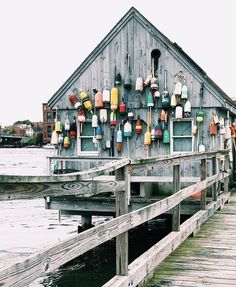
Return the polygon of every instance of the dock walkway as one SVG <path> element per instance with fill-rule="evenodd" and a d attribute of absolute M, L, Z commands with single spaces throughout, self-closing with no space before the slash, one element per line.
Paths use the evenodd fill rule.
<path fill-rule="evenodd" d="M 207 286 L 222 287 L 229 287 L 236 286 L 236 193 L 234 189 L 234 193 L 231 194 L 230 203 L 225 205 L 224 208 L 218 211 L 206 222 L 202 226 L 199 232 L 194 237 L 190 237 L 185 240 L 179 248 L 178 248 L 169 256 L 155 269 L 153 278 L 143 285 L 146 287 L 175 287 L 184 286 L 188 287 L 192 286 L 197 287 Z"/>

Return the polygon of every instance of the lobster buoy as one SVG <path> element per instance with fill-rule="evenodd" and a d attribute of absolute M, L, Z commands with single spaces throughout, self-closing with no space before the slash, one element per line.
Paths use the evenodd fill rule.
<path fill-rule="evenodd" d="M 167 110 L 170 108 L 170 99 L 169 95 L 167 91 L 165 91 L 164 93 L 163 91 L 162 98 L 162 109 L 166 111 Z"/>
<path fill-rule="evenodd" d="M 103 90 L 103 94 L 102 92 L 103 96 L 103 102 L 106 103 L 110 103 L 110 90 L 106 85 Z"/>
<path fill-rule="evenodd" d="M 180 96 L 182 91 L 182 84 L 179 80 L 175 85 L 174 92 L 175 95 Z"/>
<path fill-rule="evenodd" d="M 198 128 L 197 125 L 193 125 L 192 130 L 192 135 L 195 136 L 196 136 L 198 132 Z"/>
<path fill-rule="evenodd" d="M 101 123 L 106 123 L 107 121 L 107 110 L 105 109 L 100 109 L 100 117 L 99 115 Z"/>
<path fill-rule="evenodd" d="M 187 99 L 188 97 L 188 93 L 187 95 L 188 89 L 186 84 L 184 81 L 184 83 L 181 90 L 181 99 Z"/>
<path fill-rule="evenodd" d="M 176 108 L 175 109 L 175 118 L 178 119 L 182 119 L 183 117 L 183 108 L 181 104 L 177 104 Z"/>
<path fill-rule="evenodd" d="M 79 100 L 76 95 L 70 95 L 69 98 L 69 100 L 72 106 L 76 109 L 80 109 L 82 105 L 80 101 Z"/>
<path fill-rule="evenodd" d="M 52 133 L 51 138 L 51 144 L 53 145 L 57 145 L 58 143 L 58 134 L 55 129 Z"/>
<path fill-rule="evenodd" d="M 157 125 L 155 127 L 155 136 L 157 140 L 163 139 L 163 131 L 161 123 L 161 119 L 159 117 Z"/>
<path fill-rule="evenodd" d="M 171 103 L 170 104 L 172 108 L 176 107 L 177 103 L 176 97 L 174 93 L 171 97 Z"/>
<path fill-rule="evenodd" d="M 117 117 L 115 111 L 111 111 L 110 116 L 110 125 L 112 126 L 116 126 L 117 122 Z"/>
<path fill-rule="evenodd" d="M 136 80 L 135 90 L 138 92 L 142 92 L 143 91 L 143 87 L 144 83 L 143 82 L 143 78 L 142 77 L 138 77 Z"/>
<path fill-rule="evenodd" d="M 80 95 L 80 99 L 81 99 L 84 106 L 88 111 L 92 111 L 93 107 L 93 106 L 88 94 L 85 92 L 81 92 Z"/>
<path fill-rule="evenodd" d="M 151 130 L 151 141 L 155 141 L 156 139 L 155 132 L 155 128 L 154 126 Z"/>
<path fill-rule="evenodd" d="M 65 121 L 64 127 L 65 131 L 69 131 L 70 129 L 70 123 L 69 118 L 67 113 L 67 115 Z"/>
<path fill-rule="evenodd" d="M 154 107 L 154 103 L 153 96 L 150 90 L 147 95 L 147 107 Z"/>
<path fill-rule="evenodd" d="M 132 107 L 131 106 L 128 110 L 128 115 L 127 113 L 128 120 L 133 120 L 134 119 L 134 115 Z"/>
<path fill-rule="evenodd" d="M 189 117 L 191 114 L 191 104 L 189 100 L 188 99 L 185 103 L 184 108 L 184 115 L 185 117 Z"/>
<path fill-rule="evenodd" d="M 63 133 L 60 133 L 58 136 L 58 143 L 59 145 L 63 145 L 64 140 L 64 136 Z"/>
<path fill-rule="evenodd" d="M 156 98 L 160 98 L 160 92 L 157 90 L 155 90 L 154 92 L 154 96 L 155 100 Z"/>
<path fill-rule="evenodd" d="M 163 135 L 163 143 L 167 143 L 166 144 L 170 143 L 170 133 L 168 129 L 165 129 Z"/>
<path fill-rule="evenodd" d="M 150 88 L 153 90 L 157 90 L 158 88 L 158 81 L 156 77 L 152 77 L 150 83 Z"/>
<path fill-rule="evenodd" d="M 110 102 L 111 106 L 111 110 L 117 110 L 119 101 L 119 89 L 117 87 L 113 87 L 111 90 L 111 97 Z"/>
<path fill-rule="evenodd" d="M 136 134 L 138 135 L 142 133 L 142 122 L 139 117 L 136 122 L 135 129 Z"/>
<path fill-rule="evenodd" d="M 60 121 L 61 120 L 57 120 L 55 124 L 55 131 L 59 133 L 63 132 L 62 131 L 62 125 Z"/>
<path fill-rule="evenodd" d="M 100 125 L 98 123 L 98 125 L 95 132 L 96 138 L 98 140 L 102 140 L 103 136 L 103 131 Z"/>
<path fill-rule="evenodd" d="M 202 123 L 204 119 L 204 112 L 202 110 L 198 110 L 200 111 L 197 111 L 196 116 L 196 120 L 198 123 Z"/>
<path fill-rule="evenodd" d="M 167 121 L 167 112 L 166 111 L 162 109 L 160 115 L 161 122 L 162 121 L 166 123 Z"/>
<path fill-rule="evenodd" d="M 204 144 L 202 139 L 201 141 L 198 148 L 199 152 L 205 152 L 206 149 Z"/>
<path fill-rule="evenodd" d="M 227 120 L 225 127 L 225 133 L 224 138 L 227 140 L 231 138 L 231 132 L 229 123 Z"/>
<path fill-rule="evenodd" d="M 120 128 L 120 125 L 119 128 L 117 132 L 117 136 L 116 140 L 117 144 L 117 151 L 118 153 L 122 151 L 122 145 L 123 139 L 122 132 Z"/>
<path fill-rule="evenodd" d="M 98 118 L 96 114 L 95 113 L 92 117 L 92 127 L 95 128 L 98 126 Z"/>
<path fill-rule="evenodd" d="M 121 85 L 121 75 L 119 71 L 118 71 L 115 77 L 115 85 L 117 86 Z"/>
<path fill-rule="evenodd" d="M 84 123 L 85 121 L 85 113 L 83 109 L 81 109 L 78 113 L 78 120 L 80 123 Z"/>
<path fill-rule="evenodd" d="M 144 83 L 145 86 L 148 86 L 150 83 L 152 78 L 152 74 L 149 74 L 145 80 Z"/>
<path fill-rule="evenodd" d="M 132 135 L 132 126 L 129 120 L 124 124 L 124 136 L 127 137 L 131 137 Z"/>
<path fill-rule="evenodd" d="M 147 131 L 146 132 L 144 136 L 144 143 L 146 146 L 150 146 L 151 144 L 151 134 L 149 130 Z"/>
<path fill-rule="evenodd" d="M 95 96 L 95 107 L 98 108 L 103 108 L 104 103 L 103 102 L 103 95 L 101 91 L 99 91 L 95 94 L 94 98 Z"/>
<path fill-rule="evenodd" d="M 73 139 L 75 139 L 77 135 L 77 128 L 76 121 L 76 117 L 74 117 L 74 119 L 70 127 L 70 137 Z"/>
<path fill-rule="evenodd" d="M 66 136 L 64 137 L 63 146 L 65 148 L 69 148 L 70 146 L 70 140 L 68 136 Z"/>
<path fill-rule="evenodd" d="M 231 131 L 231 134 L 232 138 L 236 138 L 236 123 L 233 122 L 230 127 Z"/>
<path fill-rule="evenodd" d="M 126 111 L 126 105 L 124 101 L 124 98 L 122 98 L 121 104 L 119 106 L 119 110 L 120 114 L 124 114 Z"/>
<path fill-rule="evenodd" d="M 217 135 L 217 126 L 212 118 L 210 125 L 210 135 Z"/>

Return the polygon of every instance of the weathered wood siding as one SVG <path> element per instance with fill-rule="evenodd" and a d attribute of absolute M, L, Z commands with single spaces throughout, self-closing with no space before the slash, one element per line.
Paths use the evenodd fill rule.
<path fill-rule="evenodd" d="M 136 15 L 135 17 L 131 17 L 124 26 L 118 29 L 117 33 L 113 33 L 113 36 L 107 39 L 103 46 L 99 46 L 93 51 L 94 59 L 89 61 L 86 68 L 68 88 L 60 99 L 52 108 L 58 107 L 61 120 L 64 121 L 66 113 L 66 109 L 69 108 L 69 117 L 71 121 L 78 114 L 72 107 L 69 101 L 69 96 L 74 88 L 89 92 L 90 98 L 94 103 L 94 99 L 93 88 L 101 91 L 106 83 L 111 89 L 114 85 L 114 80 L 115 66 L 120 73 L 122 78 L 122 83 L 119 87 L 119 102 L 124 97 L 125 91 L 123 84 L 124 79 L 127 72 L 127 52 L 130 56 L 130 62 L 132 82 L 132 88 L 129 92 L 129 107 L 131 104 L 134 111 L 133 131 L 133 135 L 129 142 L 129 146 L 130 154 L 127 154 L 127 141 L 123 137 L 123 149 L 121 153 L 117 153 L 116 148 L 116 135 L 118 127 L 110 127 L 109 120 L 110 109 L 108 107 L 108 119 L 107 123 L 102 125 L 104 132 L 104 136 L 101 144 L 100 153 L 101 156 L 112 156 L 111 149 L 105 147 L 105 142 L 114 136 L 114 156 L 119 157 L 130 156 L 131 158 L 146 157 L 146 148 L 144 144 L 144 135 L 147 129 L 147 110 L 146 97 L 149 87 L 144 89 L 143 93 L 136 93 L 135 88 L 136 77 L 140 76 L 145 79 L 151 71 L 151 53 L 153 49 L 158 49 L 161 54 L 159 59 L 157 72 L 158 78 L 159 92 L 162 93 L 164 86 L 164 71 L 167 70 L 167 89 L 171 97 L 174 90 L 175 78 L 179 71 L 182 71 L 184 77 L 188 88 L 188 97 L 192 106 L 192 112 L 191 117 L 196 125 L 196 113 L 201 105 L 205 115 L 203 124 L 199 126 L 200 133 L 203 137 L 206 150 L 212 150 L 211 138 L 209 134 L 209 127 L 213 112 L 226 118 L 226 107 L 224 99 L 215 94 L 213 89 L 207 81 L 204 81 L 205 86 L 203 100 L 200 104 L 200 90 L 204 77 L 188 60 L 184 60 L 180 50 L 171 48 L 163 41 L 163 35 L 158 33 L 152 26 L 146 23 Z M 159 149 L 156 143 L 152 143 L 149 154 L 149 156 L 153 156 L 170 154 L 169 145 L 161 142 Z M 152 109 L 151 118 L 151 127 L 156 126 L 161 110 L 161 99 L 159 98 Z M 143 132 L 138 138 L 134 131 L 135 125 L 135 121 L 139 115 L 143 122 Z M 78 150 L 76 141 L 74 141 L 73 146 L 68 149 L 63 149 L 62 154 L 70 155 L 77 154 Z M 194 139 L 194 151 L 198 149 L 199 140 L 196 136 Z M 117 113 L 117 120 L 120 124 L 127 116 L 122 116 Z M 92 117 L 92 113 L 86 112 L 86 121 L 90 122 Z M 219 139 L 216 136 L 215 143 L 215 148 L 218 148 Z M 168 110 L 168 117 L 171 118 L 171 110 Z M 88 127 L 91 129 L 90 134 L 93 135 L 93 127 Z M 99 117 L 99 109 L 94 111 Z"/>

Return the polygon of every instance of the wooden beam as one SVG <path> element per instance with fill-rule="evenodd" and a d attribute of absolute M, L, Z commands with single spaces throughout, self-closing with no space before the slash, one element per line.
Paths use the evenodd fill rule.
<path fill-rule="evenodd" d="M 218 196 L 217 187 L 217 183 L 214 183 L 212 186 L 212 200 L 215 201 L 217 200 Z M 217 160 L 216 156 L 212 158 L 212 172 L 214 176 L 217 172 Z"/>
<path fill-rule="evenodd" d="M 114 192 L 116 190 L 124 190 L 125 182 L 119 181 L 98 181 L 94 180 L 92 181 L 75 181 L 52 183 L 16 183 L 0 183 L 0 200 L 30 199 L 37 198 L 69 195 L 84 196 L 90 196 L 102 193 L 110 192 Z"/>

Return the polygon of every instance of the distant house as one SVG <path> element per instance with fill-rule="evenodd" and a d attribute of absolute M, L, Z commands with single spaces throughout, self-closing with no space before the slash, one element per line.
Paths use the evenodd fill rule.
<path fill-rule="evenodd" d="M 42 128 L 43 130 L 43 143 L 49 143 L 51 139 L 51 135 L 55 125 L 54 121 L 56 114 L 55 109 L 51 109 L 46 102 L 42 104 L 43 118 Z"/>
<path fill-rule="evenodd" d="M 231 141 L 229 130 L 236 115 L 236 104 L 182 49 L 177 43 L 173 43 L 155 27 L 140 13 L 135 8 L 131 8 L 49 100 L 48 104 L 51 109 L 57 109 L 57 119 L 65 126 L 66 118 L 72 123 L 75 119 L 77 127 L 77 135 L 70 147 L 62 148 L 62 154 L 113 157 L 121 157 L 128 156 L 132 158 L 191 152 L 202 150 L 215 150 L 224 148 L 226 141 Z M 103 93 L 103 105 L 96 102 L 97 92 Z M 83 117 L 82 112 L 75 103 L 76 98 L 83 106 L 85 117 Z M 97 116 L 100 123 L 92 125 L 93 115 Z M 50 122 L 46 117 L 48 109 L 45 103 L 44 122 Z M 125 111 L 121 113 L 120 108 L 125 103 L 126 107 Z M 67 136 L 70 132 L 65 129 L 60 132 Z M 93 108 L 88 105 L 88 100 L 92 102 Z M 118 92 L 118 103 L 115 102 Z M 45 123 L 45 131 L 49 128 Z M 50 112 L 51 121 L 53 120 Z"/>

